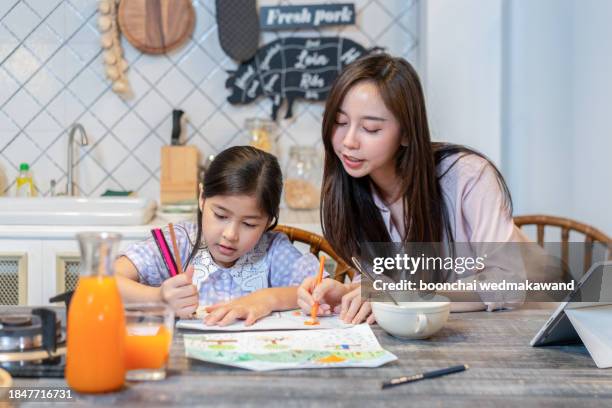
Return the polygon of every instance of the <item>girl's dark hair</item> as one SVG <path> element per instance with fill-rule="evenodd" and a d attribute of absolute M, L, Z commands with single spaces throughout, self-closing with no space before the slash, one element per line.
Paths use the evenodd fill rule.
<path fill-rule="evenodd" d="M 480 153 L 463 146 L 441 143 L 432 143 L 428 126 L 424 96 L 417 73 L 406 60 L 379 53 L 360 58 L 346 67 L 335 80 L 327 99 L 322 125 L 322 133 L 325 152 L 325 157 L 321 204 L 321 222 L 324 235 L 338 254 L 349 264 L 352 256 L 365 255 L 366 249 L 361 247 L 359 243 L 372 242 L 390 242 L 391 239 L 371 194 L 370 177 L 354 178 L 348 175 L 333 149 L 332 138 L 336 125 L 336 117 L 346 94 L 355 85 L 364 81 L 370 81 L 377 85 L 385 105 L 397 119 L 407 141 L 407 146 L 401 145 L 396 155 L 396 171 L 401 177 L 401 189 L 405 211 L 404 228 L 406 235 L 403 239 L 404 244 L 411 242 L 443 242 L 445 234 L 450 242 L 454 241 L 449 216 L 441 189 L 440 180 L 463 155 L 474 154 L 490 161 Z M 499 185 L 504 195 L 506 209 L 512 214 L 512 204 L 509 191 L 498 169 L 491 163 L 496 173 Z M 456 154 L 460 154 L 444 174 L 437 176 L 436 167 L 443 159 Z"/>
<path fill-rule="evenodd" d="M 219 195 L 245 195 L 254 196 L 261 210 L 269 216 L 270 224 L 266 231 L 274 229 L 278 222 L 280 202 L 283 182 L 281 169 L 276 156 L 250 146 L 233 146 L 219 153 L 211 163 L 205 174 L 202 195 L 204 199 Z M 202 212 L 198 204 L 197 225 L 197 233 L 193 248 L 187 260 L 186 265 L 190 263 L 200 248 L 202 236 Z"/>

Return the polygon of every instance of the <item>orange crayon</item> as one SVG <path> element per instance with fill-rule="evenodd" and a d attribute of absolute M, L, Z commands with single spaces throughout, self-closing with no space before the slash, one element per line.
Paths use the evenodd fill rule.
<path fill-rule="evenodd" d="M 307 325 L 318 325 L 319 323 L 317 316 L 318 312 L 318 306 L 320 305 L 316 301 L 311 308 L 311 320 L 304 323 Z M 320 259 L 320 264 L 315 287 L 321 283 L 323 275 L 325 256 L 321 254 Z"/>

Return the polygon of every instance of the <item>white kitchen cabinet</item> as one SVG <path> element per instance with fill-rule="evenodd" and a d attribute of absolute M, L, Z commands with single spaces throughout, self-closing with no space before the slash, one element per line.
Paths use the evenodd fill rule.
<path fill-rule="evenodd" d="M 78 280 L 80 261 L 80 255 L 77 238 L 56 240 L 46 237 L 42 239 L 14 239 L 0 238 L 0 305 L 27 305 L 31 306 L 48 304 L 49 298 L 65 291 L 74 289 Z M 121 240 L 120 249 L 126 247 L 138 239 Z"/>

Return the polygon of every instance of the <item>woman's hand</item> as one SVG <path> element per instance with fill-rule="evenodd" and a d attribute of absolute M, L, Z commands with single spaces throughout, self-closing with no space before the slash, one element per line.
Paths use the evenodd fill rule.
<path fill-rule="evenodd" d="M 318 313 L 319 316 L 330 315 L 333 311 L 337 313 L 343 296 L 348 293 L 349 289 L 343 284 L 335 280 L 327 278 L 322 280 L 318 287 L 316 284 L 316 277 L 308 277 L 302 283 L 298 289 L 297 296 L 297 303 L 304 313 L 309 315 L 315 302 L 319 302 Z"/>
<path fill-rule="evenodd" d="M 160 292 L 162 301 L 168 304 L 174 311 L 177 316 L 181 318 L 189 318 L 196 312 L 198 305 L 199 298 L 196 286 L 192 284 L 193 268 L 191 265 L 185 273 L 179 274 L 164 281 L 161 286 Z"/>
<path fill-rule="evenodd" d="M 245 326 L 249 326 L 255 323 L 257 320 L 270 314 L 273 310 L 269 303 L 262 294 L 262 291 L 258 291 L 231 301 L 219 303 L 204 308 L 208 314 L 204 319 L 205 325 L 214 325 L 225 326 L 231 324 L 239 319 L 245 320 Z"/>
<path fill-rule="evenodd" d="M 346 323 L 358 324 L 363 322 L 364 320 L 369 324 L 373 324 L 375 321 L 370 302 L 368 301 L 364 301 L 361 297 L 361 288 L 359 284 L 358 286 L 343 296 L 341 300 L 341 305 L 340 318 Z"/>

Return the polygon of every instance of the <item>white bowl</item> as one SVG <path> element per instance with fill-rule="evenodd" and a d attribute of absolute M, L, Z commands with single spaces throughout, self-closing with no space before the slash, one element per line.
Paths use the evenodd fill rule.
<path fill-rule="evenodd" d="M 372 308 L 377 324 L 388 333 L 396 337 L 407 339 L 422 339 L 430 337 L 441 329 L 447 321 L 450 311 L 450 299 L 437 295 L 430 301 L 399 302 L 399 305 L 385 302 L 372 302 Z"/>

